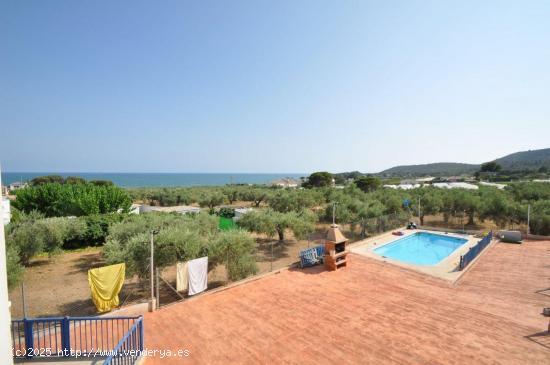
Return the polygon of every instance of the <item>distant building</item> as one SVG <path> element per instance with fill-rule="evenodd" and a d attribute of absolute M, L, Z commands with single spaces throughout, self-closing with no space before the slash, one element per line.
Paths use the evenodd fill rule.
<path fill-rule="evenodd" d="M 130 208 L 129 214 L 138 214 L 138 216 L 141 212 L 141 209 L 142 205 L 140 204 L 132 204 Z"/>
<path fill-rule="evenodd" d="M 17 181 L 16 182 L 10 183 L 8 187 L 9 192 L 10 192 L 27 187 L 29 185 L 25 182 L 21 182 Z"/>
<path fill-rule="evenodd" d="M 398 189 L 405 190 L 409 190 L 424 187 L 434 186 L 433 187 L 448 189 L 459 188 L 471 190 L 476 190 L 480 188 L 476 185 L 463 182 L 436 182 L 438 183 L 420 185 L 422 184 L 405 184 L 401 183 L 400 185 L 383 185 L 384 188 Z"/>
<path fill-rule="evenodd" d="M 444 179 L 448 182 L 459 182 L 464 181 L 464 177 L 460 176 L 451 176 Z"/>
<path fill-rule="evenodd" d="M 398 185 L 393 185 L 387 184 L 382 186 L 385 188 L 398 189 L 405 190 L 409 190 L 422 187 L 422 185 L 418 184 L 402 183 Z"/>
<path fill-rule="evenodd" d="M 433 186 L 439 188 L 451 189 L 456 188 L 460 188 L 470 190 L 476 190 L 480 188 L 476 185 L 472 184 L 463 182 L 451 182 L 447 183 L 443 182 L 444 183 L 434 183 Z"/>
<path fill-rule="evenodd" d="M 430 183 L 436 178 L 434 177 L 422 177 L 424 178 L 420 178 L 416 179 L 416 183 L 422 184 L 426 183 Z"/>
<path fill-rule="evenodd" d="M 2 196 L 1 199 L 1 203 L 2 207 L 1 211 L 2 213 L 2 218 L 1 216 L 4 225 L 6 225 L 10 223 L 11 219 L 11 205 L 10 200 L 6 197 Z"/>
<path fill-rule="evenodd" d="M 249 208 L 236 208 L 235 210 L 234 208 L 235 214 L 233 220 L 236 220 L 235 221 L 239 219 L 244 215 L 248 213 L 253 211 L 255 209 Z"/>
<path fill-rule="evenodd" d="M 138 214 L 142 213 L 153 212 L 174 212 L 182 214 L 196 213 L 200 213 L 201 209 L 197 207 L 187 206 L 179 206 L 165 207 L 145 205 L 141 205 L 139 208 L 139 212 Z"/>
<path fill-rule="evenodd" d="M 494 187 L 500 190 L 501 190 L 505 189 L 507 185 L 506 184 L 502 184 L 487 182 L 482 181 L 478 183 L 481 185 Z"/>
<path fill-rule="evenodd" d="M 302 181 L 291 178 L 283 178 L 281 179 L 275 180 L 271 182 L 271 186 L 276 186 L 284 188 L 296 188 L 300 186 Z"/>

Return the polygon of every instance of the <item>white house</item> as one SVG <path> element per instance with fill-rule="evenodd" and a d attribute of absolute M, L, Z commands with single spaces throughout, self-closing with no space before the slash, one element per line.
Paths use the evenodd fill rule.
<path fill-rule="evenodd" d="M 7 277 L 6 250 L 5 244 L 4 225 L 0 223 L 0 338 L 3 339 L 0 343 L 0 358 L 4 364 L 13 364 L 12 350 L 11 321 L 11 316 L 10 311 L 11 303 L 8 296 Z M 0 216 L 4 216 L 4 205 L 0 203 Z M 0 174 L 0 186 L 1 184 L 1 172 Z"/>
<path fill-rule="evenodd" d="M 439 188 L 451 189 L 456 188 L 460 188 L 470 190 L 476 190 L 480 188 L 476 185 L 463 182 L 451 182 L 449 183 L 434 183 L 433 186 Z"/>
<path fill-rule="evenodd" d="M 429 183 L 430 183 L 436 178 L 434 177 L 423 177 L 425 178 L 420 178 L 416 179 L 416 182 L 420 184 Z"/>
<path fill-rule="evenodd" d="M 6 197 L 1 196 L 1 200 L 2 212 L 1 216 L 3 223 L 3 225 L 6 225 L 10 223 L 11 219 L 11 207 L 10 200 Z"/>
<path fill-rule="evenodd" d="M 296 188 L 300 186 L 301 182 L 298 180 L 290 178 L 283 178 L 274 181 L 270 184 L 272 185 L 285 188 Z"/>
<path fill-rule="evenodd" d="M 139 215 L 141 211 L 141 204 L 132 204 L 130 208 L 129 214 L 137 214 Z"/>
<path fill-rule="evenodd" d="M 481 185 L 494 187 L 500 190 L 501 190 L 505 189 L 507 185 L 506 184 L 502 184 L 487 182 L 482 181 L 478 183 Z"/>
<path fill-rule="evenodd" d="M 236 208 L 235 210 L 234 208 L 235 214 L 235 215 L 233 219 L 235 221 L 239 219 L 244 215 L 254 210 L 252 209 L 254 208 Z"/>
<path fill-rule="evenodd" d="M 23 188 L 27 187 L 29 185 L 25 182 L 26 183 L 22 182 L 15 181 L 17 182 L 10 183 L 8 187 L 8 188 L 10 192 L 13 191 Z"/>
<path fill-rule="evenodd" d="M 174 212 L 182 214 L 196 213 L 200 213 L 201 209 L 197 207 L 189 206 L 177 206 L 165 207 L 145 205 L 141 205 L 139 209 L 139 213 L 156 212 Z"/>

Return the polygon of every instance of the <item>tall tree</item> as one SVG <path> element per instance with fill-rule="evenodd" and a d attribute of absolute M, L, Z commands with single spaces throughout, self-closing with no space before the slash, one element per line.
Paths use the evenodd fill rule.
<path fill-rule="evenodd" d="M 380 179 L 374 176 L 370 175 L 366 176 L 363 176 L 358 178 L 354 181 L 356 186 L 364 192 L 370 192 L 375 190 L 381 187 L 382 183 Z"/>
<path fill-rule="evenodd" d="M 482 164 L 480 170 L 482 172 L 497 172 L 501 171 L 502 167 L 495 161 L 490 161 L 492 162 L 487 162 Z"/>
<path fill-rule="evenodd" d="M 285 237 L 285 232 L 288 230 L 292 231 L 295 237 L 299 239 L 305 237 L 309 232 L 313 231 L 316 220 L 316 216 L 311 212 L 306 210 L 298 212 L 293 211 L 284 213 L 268 209 L 260 212 L 257 211 L 246 214 L 238 221 L 238 225 L 250 231 L 263 234 L 270 236 L 278 236 L 280 242 L 284 241 Z"/>
<path fill-rule="evenodd" d="M 308 177 L 306 182 L 305 182 L 304 186 L 308 188 L 319 187 L 328 187 L 333 185 L 333 175 L 328 172 L 314 172 Z"/>

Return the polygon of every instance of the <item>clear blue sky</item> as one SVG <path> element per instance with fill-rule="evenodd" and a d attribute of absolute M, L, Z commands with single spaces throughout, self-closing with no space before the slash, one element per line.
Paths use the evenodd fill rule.
<path fill-rule="evenodd" d="M 6 171 L 220 172 L 246 172 L 377 171 L 399 164 L 443 161 L 482 162 L 519 150 L 550 147 L 550 1 L 280 1 L 101 1 L 11 0 L 0 4 L 0 161 Z"/>

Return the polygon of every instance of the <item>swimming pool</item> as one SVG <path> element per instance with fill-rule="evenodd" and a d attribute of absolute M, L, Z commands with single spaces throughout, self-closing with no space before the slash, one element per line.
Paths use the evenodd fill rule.
<path fill-rule="evenodd" d="M 436 265 L 448 256 L 458 248 L 469 240 L 460 238 L 425 232 L 417 232 L 413 234 L 397 240 L 375 249 L 374 252 L 378 255 L 406 263 L 421 265 Z"/>

